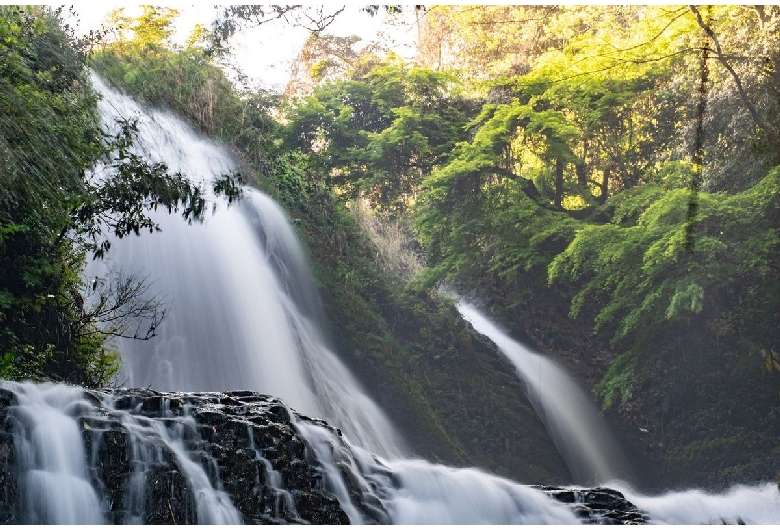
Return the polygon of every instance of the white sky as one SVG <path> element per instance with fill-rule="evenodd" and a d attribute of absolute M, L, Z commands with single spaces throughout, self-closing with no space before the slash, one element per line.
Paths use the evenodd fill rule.
<path fill-rule="evenodd" d="M 242 32 L 231 39 L 230 46 L 233 51 L 232 62 L 259 87 L 282 91 L 289 78 L 291 64 L 308 36 L 308 31 L 299 27 L 292 27 L 282 22 L 275 22 Z M 410 59 L 414 56 L 413 45 L 417 30 L 413 25 L 393 26 L 384 23 L 389 19 L 382 11 L 373 17 L 359 10 L 359 6 L 350 6 L 327 28 L 326 33 L 342 36 L 359 35 L 365 42 L 382 40 L 401 55 Z M 180 13 L 176 26 L 177 33 L 174 38 L 177 42 L 183 42 L 197 23 L 209 28 L 218 15 L 220 10 L 211 5 L 171 4 L 158 4 L 178 9 Z M 122 6 L 129 16 L 140 14 L 139 4 L 99 4 L 85 3 L 72 6 L 79 17 L 74 23 L 80 33 L 85 33 L 92 29 L 100 29 L 110 11 Z M 405 16 L 413 18 L 413 9 L 408 9 Z"/>

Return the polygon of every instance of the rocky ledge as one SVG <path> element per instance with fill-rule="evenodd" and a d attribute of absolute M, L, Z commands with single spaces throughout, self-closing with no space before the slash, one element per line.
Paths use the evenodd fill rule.
<path fill-rule="evenodd" d="M 57 387 L 68 391 L 36 401 L 26 394 L 32 387 L 5 385 L 0 389 L 0 522 L 7 524 L 42 524 L 52 522 L 42 511 L 35 494 L 25 490 L 27 477 L 41 472 L 47 457 L 30 457 L 29 447 L 40 424 L 36 404 L 46 402 L 41 411 L 55 402 L 83 442 L 84 468 L 78 472 L 96 493 L 103 522 L 117 524 L 194 524 L 213 521 L 202 508 L 205 499 L 234 506 L 240 523 L 251 524 L 307 523 L 318 524 L 349 524 L 349 510 L 365 523 L 389 523 L 386 488 L 398 488 L 397 476 L 378 460 L 356 466 L 350 448 L 339 431 L 320 421 L 295 413 L 278 399 L 252 392 L 194 393 L 163 393 L 148 389 L 116 389 L 96 391 Z M 648 518 L 616 491 L 603 488 L 569 489 L 534 485 L 551 497 L 568 505 L 586 523 L 646 523 Z M 324 474 L 325 465 L 316 458 L 323 444 L 316 451 L 302 433 L 306 424 L 321 428 L 332 465 L 343 478 L 342 500 L 348 499 L 348 510 L 338 500 Z M 372 468 L 371 476 L 361 476 L 366 464 Z M 200 486 L 193 475 L 202 475 Z"/>
<path fill-rule="evenodd" d="M 246 524 L 291 523 L 342 524 L 350 522 L 338 501 L 323 489 L 323 476 L 307 460 L 306 444 L 297 434 L 291 422 L 291 411 L 278 399 L 250 392 L 200 393 L 162 393 L 147 389 L 84 391 L 84 399 L 69 408 L 80 429 L 87 458 L 87 477 L 104 503 L 104 520 L 109 523 L 164 524 L 198 524 L 199 516 L 195 488 L 175 447 L 179 447 L 208 473 L 211 482 L 227 493 Z M 13 439 L 16 433 L 30 430 L 23 415 L 12 413 L 18 398 L 13 392 L 0 388 L 0 521 L 6 524 L 39 523 L 29 508 L 30 501 L 20 488 L 20 445 Z"/>
<path fill-rule="evenodd" d="M 575 513 L 587 524 L 644 524 L 649 522 L 648 516 L 627 500 L 621 492 L 608 488 L 601 487 L 588 489 L 582 488 L 560 488 L 552 486 L 532 486 L 543 491 L 549 496 L 560 502 L 571 505 Z"/>

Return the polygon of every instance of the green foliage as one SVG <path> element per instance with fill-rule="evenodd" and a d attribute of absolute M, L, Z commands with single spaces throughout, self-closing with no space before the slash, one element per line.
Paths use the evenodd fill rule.
<path fill-rule="evenodd" d="M 94 99 L 82 90 L 74 89 L 76 83 L 85 82 L 80 57 L 74 52 L 54 55 L 51 49 L 71 49 L 66 37 L 53 18 L 30 8 L 4 6 L 0 12 L 0 79 L 0 127 L 4 132 L 0 146 L 0 219 L 6 221 L 17 216 L 25 205 L 59 200 L 63 190 L 67 193 L 80 192 L 83 186 L 82 169 L 98 156 L 100 131 L 95 118 Z M 37 215 L 42 209 L 31 209 L 28 214 Z M 29 218 L 28 222 L 47 222 L 47 220 Z M 45 142 L 49 138 L 57 138 L 56 142 Z M 51 185 L 55 174 L 57 186 Z"/>
<path fill-rule="evenodd" d="M 130 29 L 134 34 L 133 43 L 143 47 L 153 47 L 165 44 L 174 31 L 170 26 L 179 13 L 176 9 L 146 5 L 141 5 L 142 13 L 136 20 L 128 19 L 121 8 L 113 12 L 110 16 L 115 27 Z"/>
<path fill-rule="evenodd" d="M 287 114 L 289 122 L 284 131 L 285 145 L 302 151 L 308 155 L 313 169 L 327 176 L 328 182 L 347 199 L 367 198 L 377 210 L 392 215 L 401 214 L 413 203 L 424 176 L 449 156 L 454 145 L 463 137 L 468 104 L 453 93 L 457 81 L 451 75 L 406 65 L 399 58 L 392 57 L 381 63 L 369 57 L 355 67 L 352 78 L 324 85 L 315 89 L 312 95 L 292 105 Z"/>
<path fill-rule="evenodd" d="M 550 159 L 560 158 L 568 160 L 573 156 L 566 146 L 575 131 L 558 112 L 550 111 L 538 112 L 516 100 L 510 104 L 488 105 L 472 124 L 478 127 L 471 142 L 458 144 L 449 163 L 432 172 L 423 182 L 424 190 L 417 212 L 415 225 L 418 237 L 438 270 L 451 279 L 468 284 L 470 275 L 480 276 L 479 271 L 493 273 L 510 282 L 521 272 L 547 265 L 557 251 L 570 241 L 579 223 L 561 211 L 556 211 L 540 194 L 532 182 L 514 173 L 517 168 L 511 149 L 512 141 L 518 133 L 547 138 L 541 156 Z M 475 252 L 482 257 L 476 268 L 468 263 Z"/>
<path fill-rule="evenodd" d="M 72 340 L 73 325 L 79 318 L 79 277 L 82 255 L 65 236 L 75 227 L 65 200 L 83 195 L 86 188 L 84 172 L 101 153 L 100 132 L 96 117 L 94 96 L 82 89 L 88 85 L 81 56 L 75 52 L 54 17 L 43 9 L 3 6 L 0 10 L 0 53 L 3 57 L 0 79 L 0 162 L 2 166 L 0 192 L 0 350 L 3 377 L 34 378 L 71 373 L 77 366 Z"/>
<path fill-rule="evenodd" d="M 202 130 L 220 140 L 242 147 L 245 153 L 252 153 L 252 162 L 260 167 L 259 160 L 266 157 L 267 143 L 277 128 L 268 111 L 276 102 L 276 97 L 266 93 L 247 90 L 237 93 L 223 71 L 215 64 L 206 49 L 201 46 L 203 29 L 199 27 L 184 49 L 173 49 L 167 40 L 178 12 L 167 8 L 145 6 L 142 15 L 134 20 L 118 13 L 123 31 L 111 42 L 104 43 L 91 58 L 91 65 L 109 82 L 130 92 L 148 103 L 173 110 Z"/>
<path fill-rule="evenodd" d="M 318 260 L 317 274 L 347 352 L 360 348 L 372 367 L 408 390 L 423 409 L 432 402 L 420 388 L 447 380 L 443 369 L 420 375 L 435 352 L 445 359 L 458 354 L 456 334 L 442 339 L 440 326 L 449 321 L 417 296 L 443 278 L 496 295 L 505 308 L 530 307 L 529 329 L 552 314 L 585 319 L 622 350 L 595 389 L 606 408 L 638 399 L 634 387 L 643 375 L 650 336 L 678 324 L 740 326 L 741 340 L 771 364 L 776 346 L 777 301 L 780 290 L 778 251 L 777 171 L 757 183 L 753 176 L 738 180 L 755 184 L 718 187 L 744 190 L 734 194 L 702 192 L 694 184 L 691 143 L 697 119 L 700 33 L 686 7 L 504 7 L 474 9 L 443 8 L 428 18 L 454 11 L 453 35 L 460 35 L 464 47 L 480 53 L 461 62 L 483 69 L 464 76 L 484 79 L 487 72 L 503 76 L 472 87 L 444 69 L 417 68 L 391 56 L 385 61 L 369 56 L 353 64 L 346 78 L 334 82 L 332 57 L 307 64 L 321 84 L 310 96 L 288 103 L 285 126 L 277 129 L 267 110 L 276 102 L 265 94 L 235 92 L 194 39 L 182 50 L 164 42 L 170 12 L 148 10 L 148 20 L 126 20 L 125 37 L 104 47 L 94 60 L 96 67 L 115 83 L 184 115 L 205 131 L 229 143 L 266 189 L 284 204 Z M 347 207 L 362 207 L 366 199 L 380 218 L 413 224 L 429 265 L 406 290 L 397 277 L 382 276 L 380 254 Z M 754 150 L 750 175 L 768 159 L 768 143 L 746 128 L 743 134 L 704 139 L 706 159 Z M 710 61 L 706 125 L 727 130 L 710 101 L 734 100 L 734 92 Z M 713 8 L 715 28 L 722 32 L 726 13 L 738 15 L 743 41 L 755 25 L 738 7 Z M 766 76 L 773 77 L 775 52 L 765 45 Z M 523 15 L 515 24 L 503 24 L 489 14 Z M 22 222 L 8 227 L 8 238 L 26 229 Z M 751 95 L 764 94 L 767 84 L 755 83 Z M 745 116 L 732 106 L 722 116 Z M 0 293 L 0 308 L 13 298 Z M 480 94 L 484 101 L 469 99 L 463 94 Z M 720 169 L 706 167 L 707 178 Z"/>
<path fill-rule="evenodd" d="M 170 175 L 166 166 L 160 163 L 151 164 L 126 149 L 132 142 L 132 136 L 135 132 L 135 124 L 125 124 L 114 143 L 108 146 L 109 151 L 108 176 L 97 183 L 89 182 L 83 194 L 67 201 L 71 208 L 79 236 L 85 238 L 85 246 L 94 252 L 94 257 L 101 258 L 110 247 L 110 241 L 100 239 L 104 231 L 108 230 L 119 238 L 132 234 L 139 235 L 141 230 L 153 232 L 160 229 L 151 219 L 146 212 L 163 207 L 170 213 L 182 209 L 182 216 L 189 221 L 202 218 L 206 202 L 200 189 L 192 186 L 182 174 Z M 215 183 L 215 191 L 225 192 L 231 191 L 223 179 Z M 113 146 L 119 147 L 114 151 Z"/>
<path fill-rule="evenodd" d="M 180 209 L 189 220 L 199 219 L 205 205 L 200 188 L 193 187 L 181 175 L 170 175 L 163 165 L 150 165 L 131 153 L 133 124 L 125 124 L 117 138 L 102 135 L 84 57 L 61 28 L 56 17 L 45 8 L 4 7 L 0 8 L 0 108 L 0 320 L 0 376 L 22 379 L 56 379 L 89 385 L 106 384 L 118 369 L 118 357 L 106 349 L 105 341 L 121 330 L 100 323 L 117 319 L 117 312 L 142 319 L 151 315 L 153 327 L 157 322 L 155 306 L 142 303 L 133 296 L 142 292 L 137 289 L 124 289 L 119 297 L 105 292 L 115 303 L 109 307 L 89 305 L 80 274 L 88 250 L 100 257 L 110 246 L 103 236 L 107 230 L 120 237 L 155 227 L 143 208 L 166 207 L 169 211 Z M 88 172 L 98 160 L 115 172 L 101 181 L 89 179 Z"/>
<path fill-rule="evenodd" d="M 775 169 L 753 188 L 732 196 L 702 193 L 692 195 L 690 190 L 678 189 L 660 193 L 658 187 L 646 186 L 626 198 L 615 196 L 616 216 L 612 223 L 580 230 L 567 249 L 553 260 L 549 268 L 549 282 L 579 280 L 579 289 L 572 302 L 571 313 L 575 317 L 589 299 L 604 300 L 595 319 L 596 331 L 608 324 L 617 324 L 614 341 L 625 338 L 630 332 L 685 315 L 701 313 L 713 288 L 721 289 L 747 274 L 766 276 L 772 272 L 771 265 L 780 243 L 776 221 L 780 183 L 780 169 Z M 692 200 L 698 205 L 694 217 L 689 217 Z M 688 236 L 693 233 L 693 246 Z"/>
<path fill-rule="evenodd" d="M 606 410 L 618 402 L 624 407 L 631 398 L 634 391 L 635 375 L 635 371 L 637 363 L 637 355 L 636 350 L 629 350 L 618 356 L 610 365 L 604 377 L 594 388 L 594 393 L 602 399 L 602 410 Z"/>
<path fill-rule="evenodd" d="M 84 367 L 86 380 L 92 382 L 97 385 L 103 386 L 113 382 L 121 367 L 122 363 L 120 355 L 118 351 L 111 350 L 105 347 L 106 337 L 101 334 L 97 334 L 92 337 L 86 343 L 81 345 L 82 354 L 80 360 Z"/>

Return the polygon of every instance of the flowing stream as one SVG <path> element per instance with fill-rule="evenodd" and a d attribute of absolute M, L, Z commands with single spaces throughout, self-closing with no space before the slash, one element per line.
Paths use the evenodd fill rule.
<path fill-rule="evenodd" d="M 481 313 L 475 306 L 461 299 L 456 306 L 461 315 L 472 324 L 475 330 L 489 338 L 509 360 L 526 386 L 528 395 L 537 413 L 545 425 L 574 479 L 579 484 L 601 484 L 615 480 L 630 480 L 631 476 L 629 465 L 619 446 L 612 438 L 608 427 L 599 413 L 592 400 L 566 372 L 550 360 L 515 341 Z"/>
<path fill-rule="evenodd" d="M 88 279 L 121 268 L 153 282 L 151 287 L 168 301 L 169 316 L 153 341 L 119 341 L 125 386 L 175 391 L 250 390 L 276 396 L 304 415 L 320 417 L 342 430 L 349 443 L 343 444 L 332 431 L 312 422 L 294 423 L 322 471 L 325 487 L 338 499 L 353 524 L 365 521 L 350 488 L 357 488 L 366 502 L 379 498 L 388 522 L 407 524 L 439 523 L 504 524 L 539 523 L 574 524 L 580 521 L 571 508 L 540 491 L 476 469 L 457 469 L 414 458 L 389 420 L 335 355 L 321 331 L 322 309 L 304 255 L 283 212 L 270 198 L 255 190 L 245 188 L 242 200 L 232 205 L 214 197 L 215 210 L 202 223 L 189 226 L 177 216 L 155 213 L 163 232 L 114 241 L 107 261 L 92 263 L 86 272 Z M 90 479 L 87 469 L 99 469 L 99 454 L 82 444 L 80 431 L 111 421 L 129 431 L 130 477 L 122 522 L 143 522 L 146 478 L 165 462 L 175 462 L 195 495 L 197 522 L 224 524 L 243 522 L 221 484 L 214 462 L 193 457 L 191 449 L 198 442 L 192 419 L 185 413 L 174 418 L 162 410 L 156 420 L 138 416 L 107 397 L 87 399 L 83 391 L 62 385 L 37 385 L 2 382 L 0 388 L 17 396 L 5 422 L 13 427 L 26 522 L 43 524 L 106 523 L 111 503 L 99 482 Z M 588 400 L 562 373 L 531 352 L 523 352 L 469 305 L 460 304 L 461 313 L 514 361 L 557 445 L 578 481 L 597 483 L 626 476 L 621 460 Z M 202 138 L 170 113 L 146 110 L 94 77 L 94 84 L 103 97 L 99 107 L 106 128 L 113 129 L 117 118 L 139 119 L 138 152 L 152 162 L 162 162 L 206 187 L 216 177 L 237 167 L 229 152 Z M 780 522 L 780 496 L 775 485 L 743 486 L 719 495 L 693 491 L 646 497 L 619 483 L 626 496 L 656 522 Z M 291 503 L 289 494 L 281 490 L 280 473 L 269 468 L 264 479 L 278 494 L 277 503 Z M 78 423 L 86 415 L 93 426 Z"/>

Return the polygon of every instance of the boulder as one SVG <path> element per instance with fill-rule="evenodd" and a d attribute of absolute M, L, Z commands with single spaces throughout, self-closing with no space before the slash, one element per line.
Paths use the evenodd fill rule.
<path fill-rule="evenodd" d="M 649 522 L 648 516 L 627 500 L 621 492 L 606 487 L 588 488 L 561 488 L 553 486 L 533 486 L 560 502 L 571 505 L 575 513 L 587 524 L 644 524 Z"/>

